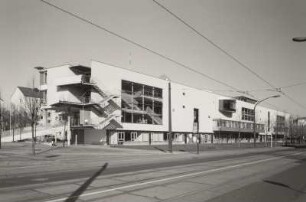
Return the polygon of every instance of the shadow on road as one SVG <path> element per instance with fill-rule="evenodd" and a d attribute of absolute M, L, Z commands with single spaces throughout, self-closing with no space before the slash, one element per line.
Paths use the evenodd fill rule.
<path fill-rule="evenodd" d="M 158 147 L 154 147 L 155 149 L 163 152 L 166 153 L 167 151 Z"/>
<path fill-rule="evenodd" d="M 64 201 L 67 202 L 73 202 L 77 201 L 77 200 L 79 197 L 88 187 L 96 178 L 97 177 L 107 168 L 108 164 L 109 163 L 105 163 L 96 173 L 85 182 L 74 192 Z"/>
<path fill-rule="evenodd" d="M 51 147 L 47 149 L 36 149 L 35 148 L 36 152 L 37 155 L 47 153 L 47 152 L 55 150 L 61 148 L 59 147 Z"/>
<path fill-rule="evenodd" d="M 306 192 L 294 189 L 287 185 L 282 183 L 268 180 L 263 180 L 264 182 L 278 186 L 284 187 L 294 191 L 297 192 L 301 193 L 306 194 Z"/>

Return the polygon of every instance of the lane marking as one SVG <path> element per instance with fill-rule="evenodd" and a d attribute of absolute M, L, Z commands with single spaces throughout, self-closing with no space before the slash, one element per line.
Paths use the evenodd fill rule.
<path fill-rule="evenodd" d="M 156 180 L 149 181 L 145 182 L 140 182 L 135 184 L 118 187 L 104 190 L 86 193 L 79 196 L 78 197 L 80 198 L 86 196 L 95 195 L 103 193 L 111 192 L 119 190 L 131 188 L 155 183 L 168 181 L 188 177 L 195 176 L 203 174 L 206 174 L 219 171 L 246 166 L 260 163 L 270 161 L 277 159 L 285 158 L 285 157 L 297 155 L 304 153 L 305 152 L 299 152 L 293 154 L 277 157 L 267 158 L 269 159 L 264 159 L 256 161 L 233 165 L 209 170 L 201 171 L 195 173 L 191 173 L 172 177 Z M 64 201 L 70 198 L 75 198 L 73 197 L 64 197 L 66 198 L 61 198 L 52 200 L 44 201 L 47 202 L 55 202 Z"/>
<path fill-rule="evenodd" d="M 36 178 L 31 180 L 32 181 L 36 181 L 41 182 L 46 181 L 50 178 Z"/>

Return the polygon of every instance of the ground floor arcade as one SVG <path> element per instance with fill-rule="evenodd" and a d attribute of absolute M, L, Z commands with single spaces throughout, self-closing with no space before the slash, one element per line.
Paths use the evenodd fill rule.
<path fill-rule="evenodd" d="M 132 144 L 143 145 L 166 144 L 169 142 L 169 135 L 168 131 L 148 131 L 113 129 L 102 130 L 90 129 L 77 129 L 73 129 L 71 132 L 71 137 L 70 144 L 91 144 L 114 145 L 134 145 Z M 185 132 L 181 132 L 173 131 L 172 134 L 172 138 L 173 144 L 193 144 L 198 142 L 198 140 L 200 144 L 223 144 L 246 143 L 250 143 L 254 142 L 254 134 L 252 133 L 233 132 L 221 131 L 215 131 L 212 133 L 201 133 Z M 256 134 L 256 142 L 271 142 L 271 135 L 261 134 Z M 272 141 L 281 141 L 284 139 L 284 135 L 277 134 L 273 134 Z"/>

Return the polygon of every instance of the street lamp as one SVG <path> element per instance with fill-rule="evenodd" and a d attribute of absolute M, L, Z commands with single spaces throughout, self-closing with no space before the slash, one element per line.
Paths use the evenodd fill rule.
<path fill-rule="evenodd" d="M 254 111 L 253 109 L 254 113 L 254 118 L 253 129 L 254 143 L 254 147 L 256 147 L 256 108 L 258 104 L 268 99 L 273 98 L 277 98 L 281 96 L 279 95 L 272 95 L 274 96 L 270 96 L 263 99 L 257 101 L 254 106 Z"/>
<path fill-rule="evenodd" d="M 306 37 L 296 37 L 292 38 L 293 41 L 296 42 L 306 42 Z"/>

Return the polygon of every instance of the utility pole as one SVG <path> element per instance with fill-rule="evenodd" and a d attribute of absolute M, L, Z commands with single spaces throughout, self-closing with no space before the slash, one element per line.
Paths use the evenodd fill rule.
<path fill-rule="evenodd" d="M 169 152 L 171 153 L 173 152 L 172 143 L 172 115 L 171 98 L 171 83 L 169 79 L 167 79 L 168 81 L 168 118 L 169 116 L 168 123 L 168 127 L 169 125 L 168 132 L 168 142 Z"/>

